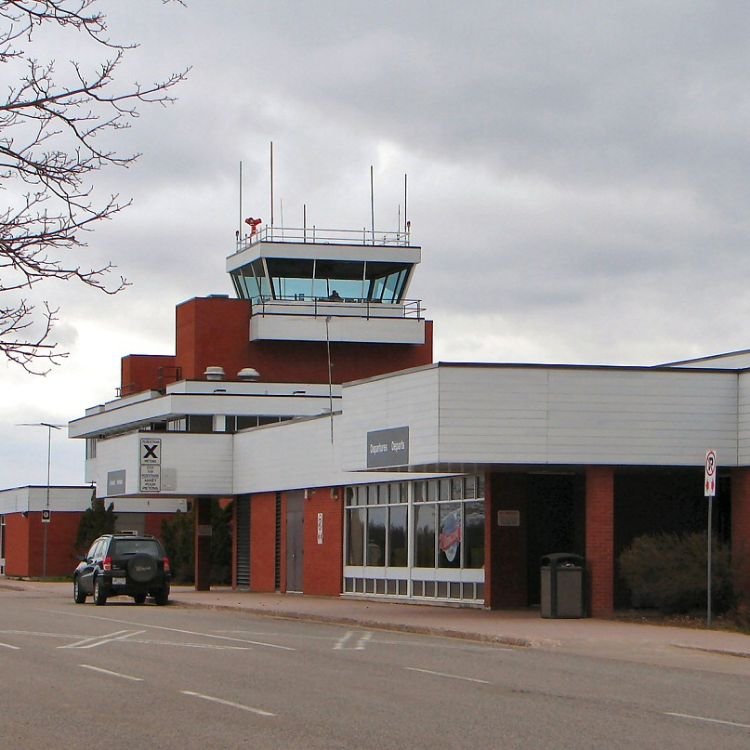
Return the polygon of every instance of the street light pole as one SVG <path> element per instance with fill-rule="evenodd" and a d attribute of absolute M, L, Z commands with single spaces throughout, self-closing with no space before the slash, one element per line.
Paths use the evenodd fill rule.
<path fill-rule="evenodd" d="M 63 426 L 40 421 L 39 423 L 24 423 L 19 426 L 37 426 L 46 427 L 48 432 L 47 457 L 46 494 L 46 502 L 45 504 L 48 515 L 50 508 L 50 480 L 51 458 L 51 433 L 52 429 L 59 430 Z M 49 523 L 45 522 L 43 525 L 43 554 L 42 577 L 47 578 L 48 531 Z"/>

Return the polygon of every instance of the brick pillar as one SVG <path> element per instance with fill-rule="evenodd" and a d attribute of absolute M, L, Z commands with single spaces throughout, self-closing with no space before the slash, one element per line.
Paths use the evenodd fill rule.
<path fill-rule="evenodd" d="M 211 513 L 212 497 L 201 497 L 194 500 L 195 525 L 195 590 L 204 591 L 210 590 L 211 546 Z"/>
<path fill-rule="evenodd" d="M 739 468 L 732 471 L 731 479 L 731 548 L 734 578 L 734 584 L 737 592 L 745 603 L 750 603 L 750 468 Z"/>
<path fill-rule="evenodd" d="M 590 586 L 590 612 L 592 617 L 611 617 L 614 611 L 614 471 L 607 467 L 588 467 L 586 471 L 586 556 Z"/>

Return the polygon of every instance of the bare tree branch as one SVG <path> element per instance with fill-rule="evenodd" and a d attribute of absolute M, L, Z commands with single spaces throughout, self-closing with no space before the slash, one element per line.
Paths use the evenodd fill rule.
<path fill-rule="evenodd" d="M 129 167 L 140 154 L 120 153 L 106 146 L 110 134 L 126 128 L 139 116 L 139 106 L 149 104 L 167 105 L 175 101 L 170 91 L 187 76 L 188 69 L 146 85 L 135 82 L 124 88 L 117 85 L 118 71 L 126 55 L 138 45 L 112 41 L 105 15 L 96 8 L 97 0 L 0 0 L 0 68 L 18 71 L 15 81 L 0 98 L 0 189 L 7 198 L 7 206 L 0 205 L 0 353 L 33 374 L 41 371 L 36 363 L 58 364 L 67 354 L 58 350 L 52 334 L 59 310 L 44 302 L 41 306 L 30 303 L 27 291 L 47 280 L 74 280 L 113 295 L 129 284 L 123 276 L 113 283 L 110 276 L 114 263 L 88 268 L 75 259 L 86 246 L 85 236 L 99 222 L 113 217 L 130 205 L 130 200 L 121 201 L 118 195 L 99 196 L 91 183 L 96 173 L 109 166 Z M 74 34 L 105 50 L 105 59 L 89 72 L 80 62 L 72 61 L 66 74 L 59 74 L 54 60 L 40 61 L 34 54 L 35 35 L 43 30 L 60 35 Z"/>

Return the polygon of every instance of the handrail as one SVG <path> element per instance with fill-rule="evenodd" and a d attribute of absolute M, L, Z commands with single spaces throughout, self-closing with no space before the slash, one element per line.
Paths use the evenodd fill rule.
<path fill-rule="evenodd" d="M 425 311 L 420 300 L 404 300 L 392 303 L 364 298 L 343 298 L 339 300 L 332 300 L 327 297 L 316 297 L 309 295 L 298 294 L 284 297 L 273 297 L 265 295 L 259 295 L 250 299 L 252 306 L 252 314 L 261 316 L 293 314 L 312 317 L 346 317 L 379 318 L 412 318 L 421 320 Z M 340 316 L 334 311 L 340 304 L 343 311 L 350 311 L 360 307 L 364 309 L 361 315 L 345 313 Z M 377 311 L 395 311 L 400 308 L 402 315 L 378 315 Z M 285 305 L 288 309 L 284 311 L 276 309 Z M 289 307 L 294 308 L 290 312 Z"/>
<path fill-rule="evenodd" d="M 237 253 L 259 242 L 290 243 L 337 244 L 410 247 L 411 243 L 411 231 L 373 231 L 365 228 L 358 230 L 320 229 L 314 226 L 301 228 L 265 226 L 257 231 L 236 236 Z"/>

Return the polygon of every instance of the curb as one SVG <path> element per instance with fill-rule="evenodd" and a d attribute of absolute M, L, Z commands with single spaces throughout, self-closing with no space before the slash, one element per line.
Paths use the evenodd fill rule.
<path fill-rule="evenodd" d="M 529 648 L 545 646 L 560 646 L 558 641 L 534 641 L 520 637 L 482 634 L 460 631 L 439 627 L 424 626 L 401 623 L 375 621 L 357 618 L 328 615 L 313 614 L 305 612 L 275 612 L 262 609 L 210 603 L 190 602 L 178 599 L 172 599 L 171 604 L 188 608 L 203 608 L 241 612 L 277 619 L 297 620 L 358 627 L 389 632 L 400 632 L 449 638 L 457 640 L 464 640 L 517 648 Z"/>

